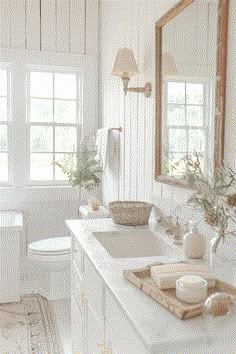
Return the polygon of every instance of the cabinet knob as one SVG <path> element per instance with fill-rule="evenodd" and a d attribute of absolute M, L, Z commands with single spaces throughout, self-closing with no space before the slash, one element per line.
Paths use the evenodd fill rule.
<path fill-rule="evenodd" d="M 110 352 L 108 347 L 107 346 L 105 337 L 101 342 L 102 343 L 98 343 L 98 347 L 100 348 L 102 354 L 111 354 L 111 352 Z"/>
<path fill-rule="evenodd" d="M 106 344 L 106 342 L 104 338 L 101 342 L 102 343 L 98 343 L 98 347 L 102 349 L 103 350 L 105 348 Z"/>
<path fill-rule="evenodd" d="M 86 296 L 85 291 L 81 291 L 80 296 L 80 301 L 83 307 L 87 302 L 87 300 Z"/>
<path fill-rule="evenodd" d="M 100 348 L 103 353 L 104 348 L 104 344 L 102 343 L 98 343 L 98 348 Z"/>

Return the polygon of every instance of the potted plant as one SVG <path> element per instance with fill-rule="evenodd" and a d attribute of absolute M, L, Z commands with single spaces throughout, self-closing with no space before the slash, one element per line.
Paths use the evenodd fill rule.
<path fill-rule="evenodd" d="M 79 187 L 79 206 L 81 202 L 81 193 L 83 189 L 91 190 L 99 186 L 101 180 L 101 176 L 102 170 L 100 162 L 96 157 L 96 151 L 95 147 L 93 143 L 90 139 L 86 139 L 88 142 L 83 141 L 77 148 L 76 152 L 66 154 L 61 162 L 56 161 L 54 162 L 62 171 L 67 177 L 71 185 Z"/>

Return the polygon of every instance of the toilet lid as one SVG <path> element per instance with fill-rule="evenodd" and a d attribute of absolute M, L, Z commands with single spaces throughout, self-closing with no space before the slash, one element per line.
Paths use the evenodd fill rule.
<path fill-rule="evenodd" d="M 53 237 L 55 238 L 42 239 L 44 240 L 37 241 L 30 244 L 29 243 L 28 249 L 30 253 L 41 254 L 63 254 L 70 253 L 71 247 L 71 238 L 69 237 Z"/>

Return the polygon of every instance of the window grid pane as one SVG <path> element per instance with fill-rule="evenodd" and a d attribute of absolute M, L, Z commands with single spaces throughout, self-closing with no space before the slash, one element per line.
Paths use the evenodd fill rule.
<path fill-rule="evenodd" d="M 204 123 L 205 101 L 205 88 L 203 83 L 195 83 L 179 82 L 167 82 L 167 122 L 166 126 L 167 132 L 167 137 L 166 156 L 163 157 L 163 165 L 167 167 L 170 172 L 171 167 L 188 153 L 198 152 L 203 154 L 206 147 L 205 144 L 206 135 Z M 204 161 L 202 161 L 202 165 L 204 168 Z"/>
<path fill-rule="evenodd" d="M 43 153 L 31 153 L 31 157 L 30 161 L 31 165 L 30 174 L 30 179 L 36 181 L 52 181 L 53 179 L 53 167 L 52 162 L 53 158 L 53 154 Z"/>
<path fill-rule="evenodd" d="M 66 154 L 73 152 L 76 148 L 77 144 L 77 103 L 76 74 L 70 74 L 50 72 L 42 73 L 37 72 L 29 74 L 29 108 L 30 130 L 30 180 L 39 181 L 60 181 L 67 180 L 58 167 L 52 163 Z M 45 78 L 44 89 L 38 87 L 42 82 Z M 51 160 L 49 165 L 49 156 Z M 33 86 L 31 82 L 33 79 Z M 37 78 L 39 79 L 38 85 Z"/>

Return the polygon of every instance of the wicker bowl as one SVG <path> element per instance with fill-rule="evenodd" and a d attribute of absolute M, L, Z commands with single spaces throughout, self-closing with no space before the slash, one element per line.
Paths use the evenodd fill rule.
<path fill-rule="evenodd" d="M 152 205 L 148 203 L 139 201 L 114 201 L 109 203 L 109 209 L 114 223 L 119 224 L 132 226 L 141 225 L 147 224 L 149 219 L 152 207 Z"/>

